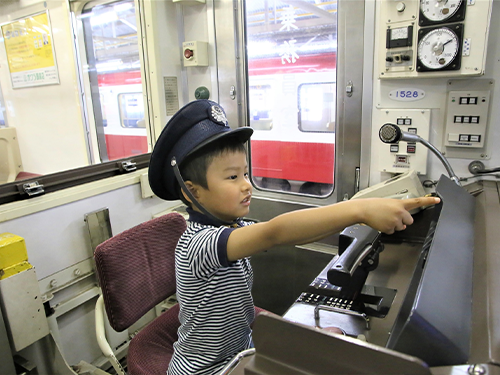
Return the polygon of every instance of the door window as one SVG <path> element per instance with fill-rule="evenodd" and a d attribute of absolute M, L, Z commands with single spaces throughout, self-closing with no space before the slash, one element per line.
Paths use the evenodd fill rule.
<path fill-rule="evenodd" d="M 336 2 L 317 0 L 289 1 L 246 1 L 245 13 L 248 89 L 248 116 L 250 124 L 255 130 L 251 144 L 251 164 L 253 182 L 258 188 L 324 197 L 333 193 L 335 142 L 337 25 L 337 13 Z"/>

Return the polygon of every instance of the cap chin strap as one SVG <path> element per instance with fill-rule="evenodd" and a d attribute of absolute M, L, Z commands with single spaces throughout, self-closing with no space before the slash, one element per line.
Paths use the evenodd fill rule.
<path fill-rule="evenodd" d="M 171 165 L 173 168 L 175 176 L 181 188 L 186 194 L 194 205 L 204 214 L 208 217 L 216 222 L 222 225 L 232 225 L 237 221 L 230 222 L 222 220 L 216 217 L 203 207 L 197 200 L 191 192 L 185 183 L 182 177 L 175 158 L 174 156 L 171 161 Z"/>

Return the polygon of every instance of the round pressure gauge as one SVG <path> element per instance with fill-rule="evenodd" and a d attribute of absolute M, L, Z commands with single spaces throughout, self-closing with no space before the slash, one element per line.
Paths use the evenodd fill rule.
<path fill-rule="evenodd" d="M 465 0 L 420 0 L 420 14 L 419 23 L 421 26 L 439 23 L 452 22 L 456 22 L 464 19 L 465 11 Z"/>
<path fill-rule="evenodd" d="M 421 29 L 419 37 L 417 52 L 417 71 L 442 70 L 456 70 L 460 68 L 460 57 L 462 30 L 462 25 L 458 24 L 451 27 L 439 27 L 427 29 Z"/>

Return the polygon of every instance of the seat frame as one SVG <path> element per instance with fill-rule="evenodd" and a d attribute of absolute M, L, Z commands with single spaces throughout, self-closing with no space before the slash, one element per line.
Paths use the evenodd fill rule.
<path fill-rule="evenodd" d="M 104 356 L 108 359 L 118 375 L 127 375 L 123 367 L 115 355 L 115 354 L 106 338 L 105 325 L 105 319 L 107 319 L 105 311 L 104 300 L 102 293 L 98 298 L 95 308 L 95 322 L 96 334 L 98 345 L 102 352 Z"/>

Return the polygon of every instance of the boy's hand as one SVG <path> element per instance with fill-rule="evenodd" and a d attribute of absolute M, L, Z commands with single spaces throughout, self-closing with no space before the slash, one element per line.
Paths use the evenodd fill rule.
<path fill-rule="evenodd" d="M 441 199 L 434 197 L 419 197 L 421 198 L 403 199 L 404 200 L 394 199 L 374 198 L 359 201 L 365 201 L 363 205 L 364 211 L 364 223 L 375 229 L 387 234 L 392 234 L 396 231 L 406 230 L 406 226 L 413 224 L 413 218 L 409 212 L 411 210 L 420 207 L 433 205 L 439 203 Z"/>

